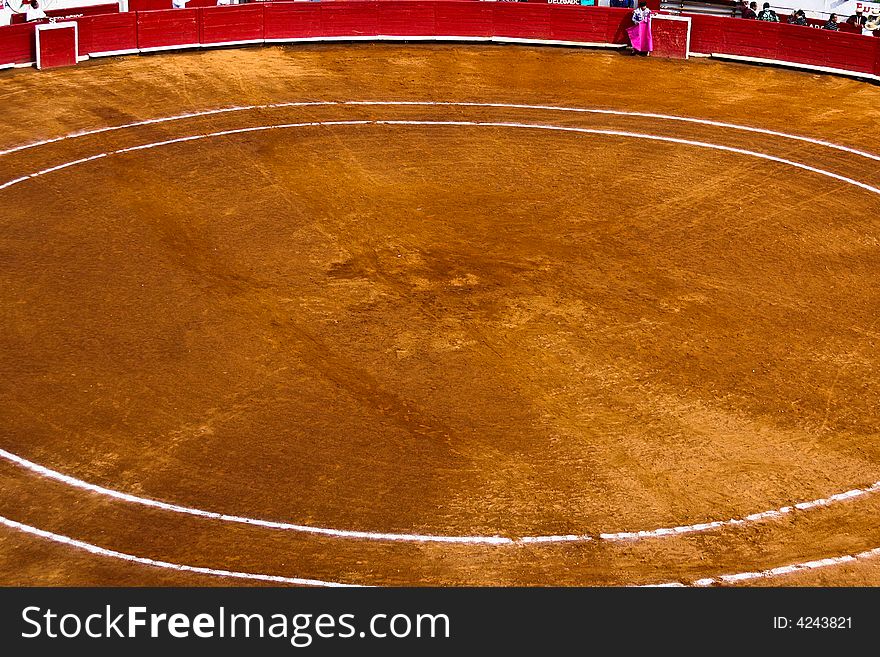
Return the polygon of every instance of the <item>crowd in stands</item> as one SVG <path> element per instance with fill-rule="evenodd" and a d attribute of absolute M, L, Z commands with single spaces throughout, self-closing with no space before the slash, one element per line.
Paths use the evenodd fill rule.
<path fill-rule="evenodd" d="M 747 19 L 774 22 L 780 22 L 780 17 L 771 7 L 769 2 L 764 2 L 762 9 L 758 11 L 757 1 L 740 0 L 738 10 L 742 19 Z M 865 15 L 861 9 L 857 9 L 855 13 L 845 23 L 856 31 L 869 31 L 880 30 L 880 9 L 872 10 L 870 15 Z M 786 18 L 787 24 L 813 27 L 834 31 L 841 31 L 841 26 L 837 14 L 832 13 L 824 24 L 814 24 L 809 22 L 803 9 L 798 9 Z"/>

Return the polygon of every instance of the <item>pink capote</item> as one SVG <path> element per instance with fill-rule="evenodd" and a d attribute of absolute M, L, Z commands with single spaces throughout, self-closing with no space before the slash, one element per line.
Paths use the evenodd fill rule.
<path fill-rule="evenodd" d="M 631 42 L 632 47 L 636 50 L 642 52 L 651 52 L 653 49 L 653 43 L 651 29 L 651 20 L 649 18 L 627 29 L 627 33 Z"/>

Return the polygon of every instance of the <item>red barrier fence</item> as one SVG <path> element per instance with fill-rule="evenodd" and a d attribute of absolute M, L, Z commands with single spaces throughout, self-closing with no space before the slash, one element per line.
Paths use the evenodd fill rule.
<path fill-rule="evenodd" d="M 79 55 L 84 56 L 92 53 L 103 52 L 116 52 L 120 53 L 137 52 L 137 15 L 131 12 L 100 16 L 90 16 L 78 19 L 79 29 Z"/>
<path fill-rule="evenodd" d="M 203 45 L 219 44 L 260 42 L 264 40 L 264 7 L 262 3 L 235 5 L 227 7 L 214 7 L 202 9 L 200 13 L 200 32 L 199 43 Z"/>
<path fill-rule="evenodd" d="M 435 7 L 435 27 L 438 35 L 453 36 L 470 36 L 478 38 L 490 38 L 493 33 L 493 9 L 492 4 L 455 2 L 438 2 Z"/>
<path fill-rule="evenodd" d="M 874 37 L 843 33 L 792 25 L 707 16 L 692 16 L 691 52 L 743 56 L 799 64 L 840 69 L 860 73 L 879 75 L 880 39 Z"/>
<path fill-rule="evenodd" d="M 180 9 L 177 10 L 137 12 L 137 34 L 138 48 L 142 50 L 151 50 L 178 47 L 197 46 L 199 42 L 199 20 L 202 9 Z"/>
<path fill-rule="evenodd" d="M 341 3 L 322 3 L 318 5 L 321 19 L 321 36 L 330 37 L 373 37 L 378 36 L 379 32 L 378 22 L 379 2 L 370 2 L 354 1 Z M 382 10 L 390 13 L 387 8 Z M 410 7 L 414 3 L 407 3 Z"/>
<path fill-rule="evenodd" d="M 556 6 L 551 23 L 551 36 L 552 40 L 592 43 L 604 43 L 627 44 L 625 29 L 630 24 L 629 11 L 622 9 L 623 15 L 608 16 L 596 11 L 589 11 L 575 6 Z"/>
<path fill-rule="evenodd" d="M 284 40 L 292 38 L 319 38 L 322 33 L 321 25 L 320 4 L 314 3 L 271 3 L 264 6 L 264 32 L 266 41 L 277 40 Z"/>
<path fill-rule="evenodd" d="M 383 34 L 407 36 L 413 36 L 436 35 L 435 4 L 426 2 L 418 2 L 408 6 L 403 7 L 398 11 L 392 12 L 382 11 L 378 12 L 378 34 Z"/>
<path fill-rule="evenodd" d="M 35 35 L 35 24 L 19 24 L 0 27 L 0 65 L 20 64 L 36 62 Z"/>
<path fill-rule="evenodd" d="M 136 0 L 142 11 L 78 17 L 79 27 L 79 55 L 90 55 L 231 44 L 292 41 L 300 39 L 452 38 L 468 40 L 505 40 L 616 46 L 627 44 L 625 30 L 630 24 L 630 10 L 537 3 L 473 2 L 458 0 L 359 0 L 315 3 L 269 2 L 224 7 L 206 6 L 216 0 L 194 0 L 186 10 L 149 10 L 166 4 L 170 0 Z M 655 21 L 656 55 L 680 53 L 690 37 L 690 52 L 746 57 L 848 71 L 868 76 L 880 76 L 880 39 L 856 34 L 844 34 L 790 25 L 705 16 L 692 16 L 690 24 L 670 21 Z M 23 65 L 35 61 L 33 24 L 0 27 L 0 65 Z"/>

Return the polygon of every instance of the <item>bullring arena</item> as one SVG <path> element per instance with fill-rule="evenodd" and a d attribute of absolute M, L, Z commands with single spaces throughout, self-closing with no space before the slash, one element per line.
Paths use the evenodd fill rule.
<path fill-rule="evenodd" d="M 614 50 L 483 44 L 322 43 L 91 59 L 68 69 L 0 72 L 0 345 L 0 582 L 4 585 L 771 585 L 880 585 L 880 379 L 880 268 L 880 149 L 871 138 L 880 126 L 879 88 L 858 79 L 717 61 L 630 57 Z"/>

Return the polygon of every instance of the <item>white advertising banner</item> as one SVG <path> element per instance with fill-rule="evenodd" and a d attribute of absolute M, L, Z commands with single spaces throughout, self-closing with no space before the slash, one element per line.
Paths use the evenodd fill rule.
<path fill-rule="evenodd" d="M 869 16 L 872 12 L 880 16 L 880 3 L 870 2 L 864 2 L 860 0 L 825 0 L 825 7 L 824 11 L 827 13 L 835 13 L 842 17 L 847 18 L 855 14 L 857 9 L 861 9 L 865 16 Z"/>
<path fill-rule="evenodd" d="M 770 0 L 773 7 L 778 11 L 787 14 L 796 9 L 802 9 L 806 12 L 808 17 L 826 19 L 832 13 L 837 14 L 841 22 L 845 22 L 849 17 L 855 14 L 857 9 L 861 9 L 865 16 L 870 17 L 873 11 L 875 16 L 880 17 L 880 2 L 868 2 L 861 0 Z"/>

